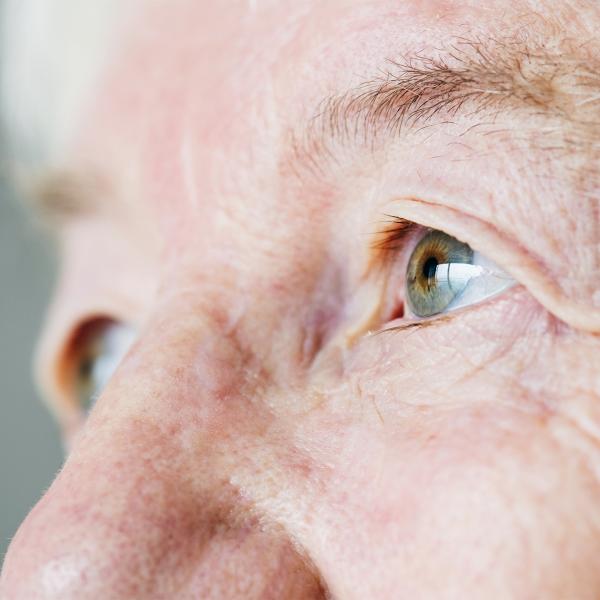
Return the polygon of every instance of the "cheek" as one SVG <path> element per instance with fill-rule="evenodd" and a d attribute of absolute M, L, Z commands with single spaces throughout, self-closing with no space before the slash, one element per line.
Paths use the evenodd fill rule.
<path fill-rule="evenodd" d="M 366 338 L 351 352 L 345 366 L 345 374 L 352 388 L 365 398 L 376 398 L 378 409 L 393 420 L 408 408 L 445 408 L 452 405 L 468 407 L 493 404 L 514 405 L 534 404 L 539 398 L 520 388 L 523 375 L 540 368 L 547 368 L 546 360 L 553 360 L 550 352 L 552 339 L 548 334 L 552 327 L 552 318 L 523 290 L 517 288 L 492 301 L 461 311 L 445 320 L 433 321 L 418 328 L 391 331 Z"/>
<path fill-rule="evenodd" d="M 323 465 L 318 496 L 310 515 L 328 535 L 312 544 L 321 549 L 318 559 L 340 582 L 341 590 L 359 589 L 370 576 L 370 590 L 378 589 L 381 597 L 410 597 L 436 581 L 444 586 L 427 588 L 428 597 L 444 597 L 453 589 L 458 597 L 481 597 L 487 593 L 507 597 L 528 593 L 573 589 L 583 581 L 591 586 L 595 576 L 580 572 L 580 562 L 566 563 L 565 555 L 594 557 L 600 548 L 592 522 L 582 532 L 580 516 L 573 517 L 573 506 L 579 506 L 578 514 L 593 515 L 596 495 L 590 488 L 589 470 L 553 433 L 554 414 L 547 409 L 550 390 L 540 385 L 540 369 L 552 364 L 555 341 L 549 333 L 550 319 L 536 304 L 517 293 L 459 318 L 425 330 L 370 337 L 350 351 L 341 385 L 328 394 L 319 414 L 299 428 L 297 435 L 316 465 Z M 573 495 L 566 499 L 563 484 L 568 477 Z M 366 576 L 373 563 L 381 566 L 381 572 Z M 341 565 L 353 565 L 355 573 Z"/>
<path fill-rule="evenodd" d="M 580 559 L 565 563 L 565 556 L 593 558 L 600 547 L 591 522 L 581 527 L 581 515 L 591 515 L 594 500 L 588 475 L 553 438 L 546 424 L 504 407 L 467 409 L 450 405 L 438 410 L 407 409 L 396 422 L 380 417 L 360 423 L 350 417 L 325 418 L 307 427 L 303 441 L 318 467 L 319 483 L 308 517 L 315 535 L 310 544 L 328 579 L 339 582 L 338 594 L 350 589 L 377 590 L 377 597 L 412 597 L 417 591 L 427 597 L 444 597 L 450 590 L 458 597 L 497 597 L 516 597 L 525 591 L 567 589 L 592 576 L 580 572 Z M 567 478 L 574 493 L 566 499 L 563 486 Z M 342 400 L 349 405 L 358 399 L 347 397 Z M 372 565 L 377 565 L 379 572 L 372 572 Z"/>

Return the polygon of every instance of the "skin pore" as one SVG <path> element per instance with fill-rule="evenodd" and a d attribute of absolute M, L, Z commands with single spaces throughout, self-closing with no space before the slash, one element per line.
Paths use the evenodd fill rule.
<path fill-rule="evenodd" d="M 594 39 L 600 20 L 596 2 L 432 1 L 231 2 L 130 2 L 119 21 L 112 51 L 80 113 L 70 143 L 38 186 L 40 203 L 58 231 L 63 269 L 39 352 L 39 376 L 70 450 L 63 470 L 16 534 L 3 566 L 0 599 L 175 598 L 374 598 L 596 598 L 600 592 L 600 263 L 597 198 L 598 46 Z M 517 281 L 500 295 L 418 324 L 401 305 L 407 260 L 426 228 L 440 230 L 482 253 Z M 73 374 L 81 328 L 101 318 L 135 327 L 137 339 L 86 418 L 74 400 Z M 388 248 L 379 242 L 396 218 L 417 224 Z"/>

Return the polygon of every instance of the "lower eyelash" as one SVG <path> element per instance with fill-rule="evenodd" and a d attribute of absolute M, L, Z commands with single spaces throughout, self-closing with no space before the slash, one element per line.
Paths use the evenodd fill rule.
<path fill-rule="evenodd" d="M 373 333 L 377 335 L 414 329 L 422 329 L 440 324 L 445 323 L 453 318 L 454 314 L 452 314 L 438 316 L 434 318 L 426 319 L 418 321 L 408 321 L 404 323 L 401 323 L 392 327 L 384 327 Z"/>

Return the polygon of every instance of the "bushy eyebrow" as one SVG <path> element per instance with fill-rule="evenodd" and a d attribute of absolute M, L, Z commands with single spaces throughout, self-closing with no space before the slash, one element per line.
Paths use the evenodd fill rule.
<path fill-rule="evenodd" d="M 415 54 L 388 60 L 379 73 L 352 89 L 325 98 L 318 106 L 304 132 L 294 132 L 295 152 L 303 151 L 311 153 L 321 150 L 328 151 L 329 141 L 336 140 L 370 143 L 461 117 L 471 118 L 474 122 L 493 121 L 512 110 L 531 116 L 546 117 L 567 134 L 561 136 L 565 145 L 597 139 L 600 132 L 600 65 L 597 57 L 590 56 L 586 44 L 551 38 L 534 42 L 526 37 L 522 39 L 513 37 L 505 39 L 457 39 L 450 47 L 437 50 L 433 55 Z"/>
<path fill-rule="evenodd" d="M 536 40 L 532 33 L 504 38 L 458 38 L 448 47 L 438 49 L 433 54 L 415 53 L 388 60 L 376 74 L 351 89 L 325 97 L 313 112 L 306 127 L 291 130 L 291 147 L 297 173 L 298 162 L 318 167 L 320 156 L 332 156 L 331 143 L 360 143 L 372 146 L 380 141 L 463 117 L 472 121 L 471 127 L 495 121 L 500 116 L 513 112 L 550 119 L 544 132 L 544 147 L 567 151 L 584 148 L 592 151 L 594 161 L 600 148 L 600 60 L 588 48 L 588 43 L 563 40 L 557 31 L 547 32 Z M 30 195 L 43 220 L 58 228 L 63 223 L 96 211 L 106 200 L 106 193 L 98 191 L 106 185 L 90 174 L 64 172 L 43 176 Z"/>

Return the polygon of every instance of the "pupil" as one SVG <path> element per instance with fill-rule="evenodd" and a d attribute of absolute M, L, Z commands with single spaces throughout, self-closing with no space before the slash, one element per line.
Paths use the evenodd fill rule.
<path fill-rule="evenodd" d="M 86 358 L 79 367 L 79 377 L 86 379 L 90 377 L 92 372 L 93 366 L 93 360 L 90 358 Z"/>
<path fill-rule="evenodd" d="M 438 264 L 438 260 L 434 257 L 429 257 L 423 265 L 422 273 L 424 277 L 428 282 L 435 278 L 435 276 Z"/>

